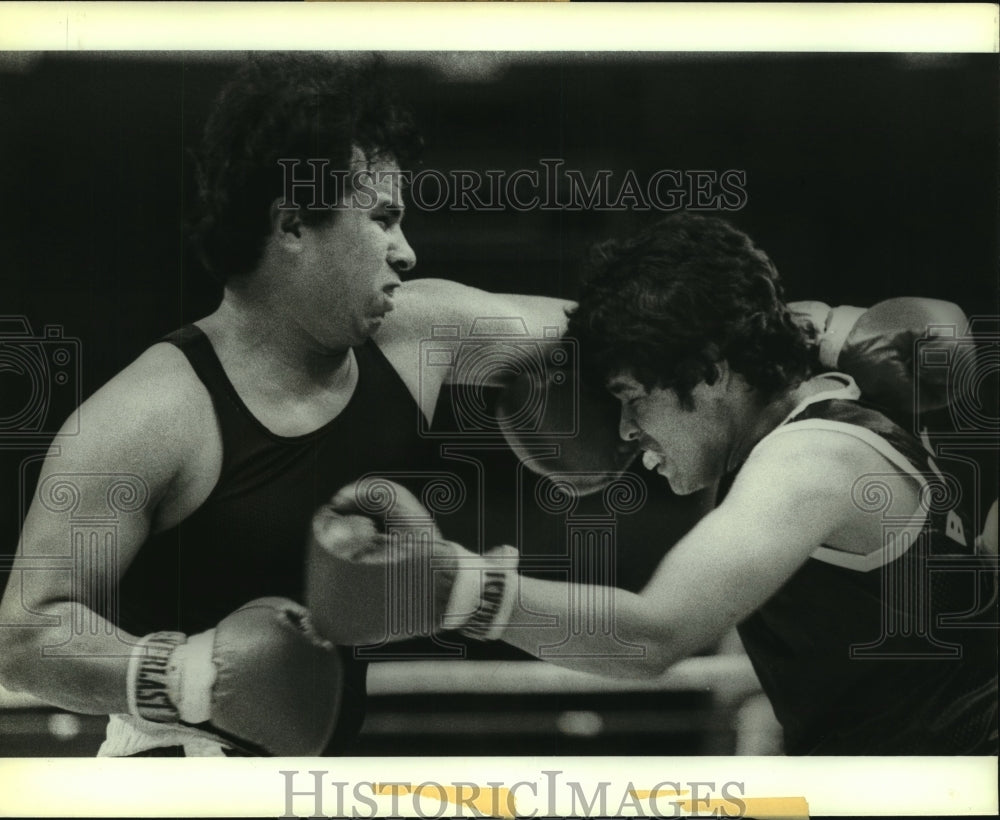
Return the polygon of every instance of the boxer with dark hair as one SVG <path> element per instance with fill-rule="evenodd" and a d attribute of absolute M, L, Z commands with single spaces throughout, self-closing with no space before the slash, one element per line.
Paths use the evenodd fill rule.
<path fill-rule="evenodd" d="M 642 447 L 644 465 L 666 477 L 675 493 L 688 494 L 720 484 L 726 489 L 717 506 L 675 545 L 663 544 L 666 555 L 641 592 L 590 590 L 515 574 L 516 558 L 504 551 L 477 557 L 444 540 L 437 549 L 452 563 L 428 590 L 443 625 L 464 614 L 467 635 L 501 639 L 559 665 L 614 676 L 658 676 L 677 660 L 710 646 L 736 626 L 783 729 L 788 754 L 997 754 L 997 581 L 995 560 L 976 553 L 973 528 L 929 451 L 879 409 L 864 402 L 851 376 L 835 373 L 811 375 L 807 340 L 796 331 L 772 262 L 746 235 L 717 219 L 681 214 L 662 220 L 632 239 L 604 245 L 567 330 L 579 341 L 590 372 L 620 401 L 620 435 Z M 338 494 L 314 524 L 316 566 L 351 576 L 351 565 L 391 559 L 379 543 L 378 529 L 358 522 L 363 507 L 352 486 Z M 612 627 L 574 632 L 574 653 L 544 652 L 565 642 L 570 624 L 588 618 Z M 311 602 L 322 631 L 340 641 L 350 637 L 328 629 L 319 592 Z M 642 647 L 641 657 L 622 657 L 622 644 Z M 412 499 L 401 496 L 408 516 L 419 517 Z M 578 611 L 604 601 L 608 612 Z"/>
<path fill-rule="evenodd" d="M 496 295 L 438 279 L 402 283 L 417 261 L 401 227 L 405 208 L 398 173 L 421 143 L 406 111 L 391 99 L 381 66 L 307 55 L 252 58 L 223 91 L 206 127 L 197 169 L 201 207 L 194 234 L 206 264 L 225 284 L 219 309 L 152 346 L 81 406 L 78 435 L 60 435 L 44 466 L 24 527 L 15 570 L 0 608 L 0 675 L 4 684 L 71 711 L 112 715 L 101 755 L 311 754 L 340 752 L 355 736 L 364 715 L 364 666 L 318 637 L 302 604 L 305 539 L 313 512 L 341 486 L 369 472 L 420 471 L 431 461 L 431 443 L 420 435 L 419 415 L 430 418 L 443 383 L 455 374 L 443 366 L 420 372 L 420 344 L 440 324 L 466 332 L 478 316 L 517 317 L 538 338 L 546 327 L 564 327 L 566 302 L 555 299 Z M 128 486 L 134 502 L 117 511 L 114 556 L 84 548 L 74 573 L 36 570 L 29 557 L 68 554 L 77 516 L 102 513 L 118 485 Z M 285 165 L 292 160 L 299 180 L 315 166 L 330 184 L 320 202 L 298 188 L 298 206 L 286 201 Z M 46 493 L 77 493 L 76 517 Z"/>
<path fill-rule="evenodd" d="M 205 264 L 225 283 L 219 309 L 152 346 L 80 407 L 79 433 L 58 435 L 24 523 L 15 569 L 0 607 L 0 681 L 70 711 L 111 715 L 104 755 L 309 754 L 340 752 L 349 745 L 363 719 L 365 666 L 318 635 L 305 596 L 306 540 L 314 512 L 343 486 L 365 475 L 426 469 L 434 454 L 418 420 L 431 418 L 442 385 L 465 377 L 459 367 L 421 368 L 421 344 L 440 325 L 453 329 L 459 346 L 478 317 L 515 317 L 530 338 L 545 339 L 565 327 L 567 303 L 556 299 L 492 294 L 439 279 L 402 282 L 417 260 L 401 228 L 405 207 L 398 175 L 420 145 L 406 110 L 392 101 L 379 66 L 305 56 L 252 58 L 222 94 L 207 126 L 197 168 L 201 206 L 194 233 Z M 602 479 L 622 468 L 635 448 L 608 447 L 608 464 L 588 458 L 600 436 L 617 438 L 611 426 L 582 436 L 551 468 L 585 467 Z M 317 615 L 327 633 L 352 626 L 358 614 L 327 594 Z M 315 199 L 303 188 L 288 202 L 288 161 L 299 180 L 314 172 L 342 182 Z M 76 543 L 79 521 L 101 521 L 114 502 L 113 530 L 101 545 Z M 455 615 L 479 598 L 479 575 L 464 573 Z M 36 559 L 71 554 L 79 559 L 73 572 L 47 570 Z M 716 389 L 733 381 L 721 360 Z M 695 405 L 705 384 L 691 383 Z M 481 617 L 480 635 L 496 631 Z"/>
<path fill-rule="evenodd" d="M 341 202 L 332 201 L 339 185 L 348 180 L 347 169 L 358 170 L 358 164 L 370 171 L 378 161 L 406 169 L 419 156 L 423 143 L 408 109 L 397 100 L 380 59 L 366 58 L 352 63 L 327 61 L 313 56 L 276 54 L 252 57 L 220 96 L 207 121 L 198 155 L 197 179 L 201 206 L 191 232 L 206 268 L 223 281 L 253 272 L 259 263 L 272 228 L 267 217 L 277 193 L 295 193 L 294 200 L 306 206 L 295 210 L 295 217 L 310 226 L 331 222 Z M 289 181 L 315 178 L 317 185 L 288 190 Z"/>
<path fill-rule="evenodd" d="M 781 287 L 775 266 L 746 236 L 725 222 L 682 215 L 626 241 L 608 241 L 593 250 L 593 264 L 601 273 L 585 282 L 579 305 L 571 316 L 568 331 L 587 353 L 584 362 L 592 381 L 604 385 L 609 372 L 627 369 L 646 387 L 671 387 L 685 409 L 693 409 L 692 389 L 701 382 L 715 383 L 717 361 L 724 358 L 764 400 L 807 375 L 812 360 L 806 338 L 781 299 Z M 692 310 L 701 301 L 712 301 L 716 310 L 709 316 Z"/>

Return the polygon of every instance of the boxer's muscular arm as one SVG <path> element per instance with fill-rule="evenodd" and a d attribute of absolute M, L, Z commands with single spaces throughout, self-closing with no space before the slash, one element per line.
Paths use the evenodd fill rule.
<path fill-rule="evenodd" d="M 577 657 L 545 657 L 560 665 L 596 673 L 642 677 L 658 675 L 675 662 L 711 644 L 768 600 L 821 543 L 871 550 L 881 545 L 881 515 L 860 511 L 851 500 L 851 488 L 861 474 L 888 472 L 887 463 L 872 449 L 844 434 L 806 431 L 780 434 L 763 443 L 747 462 L 722 505 L 707 516 L 666 555 L 645 588 L 637 594 L 616 589 L 613 598 L 615 635 L 623 641 L 645 647 L 644 658 L 624 658 L 614 636 L 598 633 L 574 636 Z M 571 596 L 568 584 L 521 577 L 519 605 L 539 617 L 518 611 L 516 621 L 536 620 L 533 626 L 507 627 L 502 639 L 536 656 L 542 646 L 565 642 L 571 601 L 583 598 L 582 590 Z M 893 498 L 911 512 L 917 508 L 917 494 L 909 480 L 900 476 L 892 485 Z M 545 615 L 558 617 L 557 626 L 544 626 Z"/>
<path fill-rule="evenodd" d="M 125 679 L 132 636 L 116 632 L 102 616 L 108 616 L 106 600 L 93 600 L 93 590 L 116 584 L 151 531 L 160 526 L 162 515 L 176 515 L 176 499 L 183 496 L 187 464 L 195 457 L 192 449 L 203 445 L 191 436 L 203 421 L 199 414 L 204 400 L 185 377 L 179 352 L 165 344 L 152 348 L 80 406 L 79 434 L 58 436 L 42 470 L 39 488 L 49 475 L 65 476 L 65 493 L 79 492 L 72 514 L 78 519 L 88 514 L 107 517 L 109 488 L 122 476 L 137 476 L 149 496 L 133 511 L 116 513 L 117 563 L 104 578 L 91 561 L 84 560 L 77 571 L 33 569 L 50 557 L 64 559 L 72 553 L 70 511 L 56 512 L 41 502 L 37 491 L 26 517 L 11 579 L 0 606 L 0 633 L 0 682 L 10 689 L 23 690 L 57 706 L 80 712 L 97 714 L 127 711 Z M 57 648 L 68 639 L 73 621 L 83 625 L 82 634 L 74 636 L 71 653 Z"/>
<path fill-rule="evenodd" d="M 561 336 L 567 324 L 566 310 L 575 304 L 560 298 L 490 292 L 442 279 L 422 279 L 405 282 L 395 300 L 395 308 L 375 340 L 420 402 L 425 414 L 431 415 L 440 385 L 461 378 L 461 371 L 437 365 L 429 366 L 421 360 L 421 342 L 434 340 L 434 348 L 459 347 L 463 339 L 469 339 L 476 320 L 484 320 L 477 325 L 477 330 L 495 333 L 498 325 L 503 325 L 505 332 L 509 332 L 514 321 L 523 325 L 524 335 L 520 338 L 534 340 L 550 338 L 552 327 Z M 499 374 L 488 368 L 478 367 L 472 371 L 479 382 Z M 441 328 L 458 328 L 454 336 L 440 334 Z M 505 349 L 508 353 L 517 351 L 519 346 L 507 344 Z M 500 323 L 488 321 L 493 319 L 508 320 Z"/>

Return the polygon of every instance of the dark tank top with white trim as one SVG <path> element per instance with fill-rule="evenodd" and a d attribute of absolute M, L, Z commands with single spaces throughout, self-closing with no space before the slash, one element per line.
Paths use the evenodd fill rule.
<path fill-rule="evenodd" d="M 223 442 L 220 478 L 204 503 L 179 525 L 149 537 L 119 583 L 120 625 L 129 632 L 140 635 L 159 630 L 178 630 L 191 635 L 209 629 L 241 605 L 262 596 L 280 596 L 302 601 L 308 529 L 314 510 L 343 486 L 367 473 L 411 471 L 427 465 L 434 454 L 430 443 L 419 435 L 418 407 L 408 388 L 372 340 L 355 349 L 359 380 L 350 401 L 334 419 L 309 434 L 292 437 L 274 435 L 257 420 L 239 398 L 204 332 L 190 324 L 165 338 L 181 350 L 211 395 Z M 345 679 L 340 722 L 326 753 L 341 752 L 357 734 L 364 717 L 366 667 L 344 649 Z"/>
<path fill-rule="evenodd" d="M 918 438 L 894 423 L 877 409 L 858 401 L 835 398 L 813 402 L 785 422 L 785 429 L 808 426 L 839 430 L 867 441 L 921 484 L 921 507 L 927 515 L 917 538 L 907 538 L 905 527 L 885 515 L 883 549 L 870 556 L 853 555 L 822 547 L 763 605 L 739 626 L 739 634 L 783 728 L 786 754 L 944 755 L 997 753 L 997 561 L 974 553 L 974 535 L 960 497 Z M 854 487 L 856 504 L 869 506 L 874 515 L 887 500 L 876 475 Z"/>

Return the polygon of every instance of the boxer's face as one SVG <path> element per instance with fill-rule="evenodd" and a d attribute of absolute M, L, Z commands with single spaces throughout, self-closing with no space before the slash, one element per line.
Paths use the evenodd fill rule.
<path fill-rule="evenodd" d="M 401 282 L 399 275 L 415 266 L 415 255 L 404 234 L 402 224 L 404 206 L 399 180 L 399 169 L 393 161 L 373 163 L 354 191 L 349 191 L 333 220 L 310 229 L 313 235 L 306 250 L 304 308 L 314 316 L 317 322 L 331 330 L 331 343 L 361 344 L 378 330 L 388 312 L 393 309 L 393 298 Z M 356 151 L 354 169 L 362 171 L 367 167 L 363 155 Z"/>
<path fill-rule="evenodd" d="M 621 402 L 620 434 L 623 439 L 637 441 L 642 449 L 644 465 L 667 478 L 674 492 L 681 495 L 689 494 L 712 484 L 724 474 L 731 427 L 719 385 L 700 384 L 693 390 L 694 410 L 685 409 L 673 389 L 656 387 L 649 391 L 628 372 L 617 374 L 607 381 L 608 390 Z"/>

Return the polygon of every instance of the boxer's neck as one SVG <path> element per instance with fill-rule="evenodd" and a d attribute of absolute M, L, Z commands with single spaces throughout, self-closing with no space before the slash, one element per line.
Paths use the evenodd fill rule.
<path fill-rule="evenodd" d="M 332 348 L 319 342 L 302 327 L 276 311 L 228 289 L 217 311 L 198 323 L 209 337 L 230 378 L 242 373 L 263 389 L 285 390 L 304 397 L 314 393 L 340 392 L 350 389 L 356 379 L 352 349 L 346 345 Z"/>
<path fill-rule="evenodd" d="M 843 385 L 839 380 L 820 375 L 789 388 L 772 397 L 767 403 L 756 403 L 753 399 L 749 402 L 746 414 L 747 424 L 743 435 L 739 437 L 731 461 L 731 467 L 741 464 L 756 444 L 782 424 L 797 407 L 812 396 L 828 392 Z"/>
<path fill-rule="evenodd" d="M 754 447 L 765 437 L 780 425 L 805 397 L 814 391 L 805 384 L 785 389 L 767 401 L 763 401 L 755 390 L 747 390 L 740 396 L 741 406 L 735 407 L 734 416 L 742 428 L 735 438 L 728 461 L 728 469 L 732 471 L 738 468 L 746 459 Z"/>

